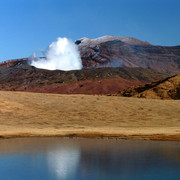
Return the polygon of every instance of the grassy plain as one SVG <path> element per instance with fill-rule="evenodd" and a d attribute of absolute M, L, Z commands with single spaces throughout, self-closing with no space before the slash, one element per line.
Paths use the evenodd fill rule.
<path fill-rule="evenodd" d="M 36 93 L 0 91 L 0 137 L 14 137 L 37 136 L 59 136 L 82 137 L 111 137 L 126 138 L 145 139 L 168 140 L 180 140 L 180 100 L 161 100 L 145 99 L 131 98 L 112 96 L 82 95 L 66 95 L 52 94 Z"/>

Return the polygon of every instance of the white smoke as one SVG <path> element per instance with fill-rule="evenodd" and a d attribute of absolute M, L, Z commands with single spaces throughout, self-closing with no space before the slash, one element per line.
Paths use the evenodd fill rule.
<path fill-rule="evenodd" d="M 71 40 L 66 38 L 58 38 L 57 41 L 51 43 L 45 52 L 44 51 L 45 58 L 46 59 L 37 57 L 36 53 L 33 53 L 30 58 L 30 63 L 31 65 L 36 67 L 37 68 L 52 70 L 62 70 L 66 71 L 73 70 L 78 70 L 82 69 L 82 63 L 78 49 L 77 45 Z"/>

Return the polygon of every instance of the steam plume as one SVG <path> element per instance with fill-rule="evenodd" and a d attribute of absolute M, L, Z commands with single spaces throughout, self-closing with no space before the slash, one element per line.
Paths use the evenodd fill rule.
<path fill-rule="evenodd" d="M 58 69 L 59 70 L 66 70 L 64 71 L 73 70 L 78 70 L 82 68 L 82 63 L 78 49 L 77 45 L 75 45 L 73 41 L 69 39 L 65 38 L 58 38 L 57 41 L 51 43 L 47 49 L 44 53 L 45 54 L 45 58 L 46 59 L 37 57 L 36 53 L 33 53 L 30 58 L 31 65 L 42 69 L 54 70 Z"/>

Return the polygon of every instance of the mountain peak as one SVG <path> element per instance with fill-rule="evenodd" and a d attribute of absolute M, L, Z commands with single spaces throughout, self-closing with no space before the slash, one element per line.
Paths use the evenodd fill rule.
<path fill-rule="evenodd" d="M 75 42 L 77 45 L 94 46 L 97 44 L 106 42 L 115 40 L 119 40 L 125 43 L 135 45 L 151 45 L 151 44 L 145 41 L 143 41 L 136 39 L 132 37 L 119 37 L 108 35 L 104 36 L 98 38 L 92 39 L 86 37 L 76 40 Z"/>

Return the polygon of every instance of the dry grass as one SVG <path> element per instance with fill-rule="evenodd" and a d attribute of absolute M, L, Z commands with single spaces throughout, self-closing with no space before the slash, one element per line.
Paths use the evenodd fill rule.
<path fill-rule="evenodd" d="M 154 100 L 144 99 L 128 98 L 112 96 L 73 95 L 44 94 L 38 93 L 8 92 L 0 91 L 0 134 L 2 137 L 15 136 L 62 136 L 66 135 L 69 136 L 87 136 L 96 137 L 100 136 L 132 138 L 164 139 L 171 139 L 180 140 L 180 101 L 168 100 Z"/>

